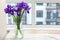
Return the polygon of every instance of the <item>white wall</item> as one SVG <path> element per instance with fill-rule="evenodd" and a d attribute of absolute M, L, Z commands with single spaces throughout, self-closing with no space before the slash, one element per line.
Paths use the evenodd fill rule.
<path fill-rule="evenodd" d="M 6 5 L 5 0 L 0 0 L 0 40 L 1 40 L 5 37 L 6 33 L 6 16 L 4 12 L 4 8 Z"/>

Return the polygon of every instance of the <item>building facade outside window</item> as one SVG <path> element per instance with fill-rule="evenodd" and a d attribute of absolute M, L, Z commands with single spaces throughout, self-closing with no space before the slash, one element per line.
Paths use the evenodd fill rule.
<path fill-rule="evenodd" d="M 42 3 L 44 5 L 37 5 L 41 3 L 37 3 L 36 4 L 36 15 L 35 20 L 36 18 L 35 22 L 37 26 L 38 25 L 40 24 L 41 26 L 40 21 L 41 23 L 42 21 L 43 25 L 60 25 L 59 23 L 60 23 L 59 21 L 56 21 L 60 19 L 60 17 L 57 16 L 60 16 L 60 11 L 59 7 L 56 6 L 59 6 L 59 3 Z M 39 9 L 38 10 L 38 8 L 39 8 Z M 41 10 L 43 11 L 40 11 Z"/>

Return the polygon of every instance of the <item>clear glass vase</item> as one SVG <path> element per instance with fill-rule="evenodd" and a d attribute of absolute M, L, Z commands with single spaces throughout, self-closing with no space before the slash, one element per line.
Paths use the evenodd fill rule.
<path fill-rule="evenodd" d="M 16 38 L 19 39 L 23 39 L 23 34 L 21 28 L 20 30 L 20 25 L 18 25 L 16 31 Z"/>

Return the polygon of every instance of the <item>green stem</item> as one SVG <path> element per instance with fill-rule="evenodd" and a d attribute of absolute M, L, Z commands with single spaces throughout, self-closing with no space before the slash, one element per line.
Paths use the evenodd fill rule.
<path fill-rule="evenodd" d="M 17 24 L 17 29 L 20 30 L 20 24 Z"/>
<path fill-rule="evenodd" d="M 21 13 L 22 13 L 21 17 L 21 19 L 25 11 L 24 9 Z"/>

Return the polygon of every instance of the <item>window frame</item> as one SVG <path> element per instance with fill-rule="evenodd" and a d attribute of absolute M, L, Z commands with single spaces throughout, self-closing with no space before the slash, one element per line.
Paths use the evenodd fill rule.
<path fill-rule="evenodd" d="M 33 17 L 32 19 L 32 21 L 33 22 L 32 25 L 21 25 L 22 26 L 21 29 L 25 30 L 25 29 L 36 29 L 36 30 L 59 30 L 60 27 L 60 25 L 54 25 L 52 26 L 52 25 L 35 25 L 35 17 L 34 16 L 35 16 L 35 14 L 32 14 L 32 17 Z M 34 7 L 34 8 L 32 8 L 33 13 L 36 13 L 36 12 L 34 12 L 34 11 L 37 11 L 35 9 L 36 4 L 32 4 L 32 7 Z M 8 27 L 13 27 L 12 29 L 16 29 L 14 27 L 16 27 L 16 25 L 12 25 L 10 26 L 8 25 Z M 8 28 L 8 30 L 12 30 L 10 28 Z M 58 26 L 56 27 L 56 26 Z M 37 3 L 37 2 L 36 2 Z M 34 11 L 33 10 L 34 10 Z M 33 18 L 34 18 L 34 19 Z M 14 26 L 14 27 L 13 26 Z"/>

